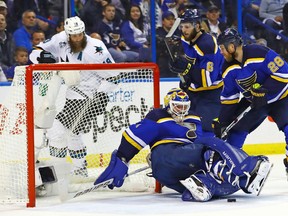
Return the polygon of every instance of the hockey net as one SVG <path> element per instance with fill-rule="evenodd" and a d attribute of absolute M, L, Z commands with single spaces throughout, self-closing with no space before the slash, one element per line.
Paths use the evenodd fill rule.
<path fill-rule="evenodd" d="M 29 207 L 35 206 L 35 182 L 35 162 L 56 164 L 61 163 L 69 164 L 69 172 L 65 174 L 63 178 L 69 177 L 68 184 L 92 184 L 109 163 L 111 154 L 120 144 L 122 132 L 131 124 L 135 123 L 144 118 L 152 107 L 159 107 L 159 73 L 157 65 L 153 63 L 123 64 L 44 64 L 16 67 L 15 74 L 11 87 L 7 88 L 7 94 L 0 104 L 0 113 L 1 117 L 0 128 L 0 203 L 25 203 Z M 64 123 L 65 134 L 58 138 L 59 145 L 51 146 L 44 134 L 52 134 L 56 131 L 37 128 L 34 124 L 35 115 L 47 101 L 51 100 L 51 95 L 56 98 L 55 102 L 58 122 Z M 60 73 L 68 75 L 79 74 L 86 84 L 73 91 L 62 78 L 59 87 L 59 91 L 54 90 L 58 87 L 51 80 Z M 147 187 L 155 187 L 155 180 L 146 176 L 147 170 L 127 178 L 124 182 L 132 183 L 132 190 L 140 184 L 140 188 Z M 129 163 L 129 173 L 147 166 L 146 157 L 149 153 L 149 148 L 145 148 Z M 73 163 L 79 155 L 87 161 L 85 173 L 75 172 Z M 76 147 L 80 135 L 82 142 L 82 147 Z M 62 177 L 57 174 L 58 182 Z M 89 89 L 90 84 L 96 88 Z M 60 127 L 56 132 L 64 130 Z M 52 125 L 55 129 L 55 119 Z M 75 181 L 75 176 L 80 178 Z M 67 140 L 65 145 L 64 136 Z M 81 103 L 75 101 L 80 99 Z"/>

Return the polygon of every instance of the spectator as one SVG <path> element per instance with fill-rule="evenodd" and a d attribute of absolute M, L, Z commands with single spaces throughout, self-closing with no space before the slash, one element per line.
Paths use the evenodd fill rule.
<path fill-rule="evenodd" d="M 159 67 L 161 77 L 174 77 L 178 76 L 175 73 L 171 72 L 167 63 L 167 60 L 170 59 L 170 56 L 164 40 L 168 32 L 169 32 L 175 21 L 175 17 L 174 13 L 168 10 L 162 14 L 162 27 L 158 27 L 156 30 L 157 53 L 157 63 Z M 172 35 L 176 35 L 179 36 L 179 40 L 181 34 L 179 30 L 177 29 L 175 33 Z M 172 51 L 172 46 L 171 49 Z"/>
<path fill-rule="evenodd" d="M 15 50 L 14 54 L 15 64 L 9 68 L 5 71 L 4 72 L 8 81 L 13 81 L 15 71 L 15 67 L 18 66 L 27 65 L 28 63 L 28 50 L 24 47 L 17 47 Z"/>
<path fill-rule="evenodd" d="M 97 25 L 96 22 L 100 22 L 101 19 L 102 21 L 102 10 L 104 6 L 111 3 L 111 0 L 87 0 L 80 13 L 80 18 L 84 21 L 86 28 L 86 32 L 87 34 L 91 34 L 93 31 L 93 26 Z"/>
<path fill-rule="evenodd" d="M 288 3 L 288 0 L 281 0 L 283 1 L 275 0 L 261 0 L 260 8 L 259 10 L 259 14 L 260 18 L 264 19 L 263 22 L 265 24 L 280 32 L 284 31 L 283 30 L 283 10 L 284 6 Z M 280 52 L 280 39 L 282 39 L 278 37 L 274 34 L 269 31 L 265 31 L 266 35 L 267 42 L 269 47 L 277 52 Z"/>
<path fill-rule="evenodd" d="M 124 21 L 121 27 L 121 36 L 126 44 L 128 48 L 128 50 L 134 51 L 139 53 L 139 61 L 144 62 L 152 61 L 151 60 L 151 50 L 149 46 L 149 41 L 147 40 L 148 32 L 147 33 L 148 27 L 144 25 L 144 18 L 141 10 L 139 6 L 137 5 L 132 5 L 129 10 L 127 17 L 128 17 L 126 21 Z"/>
<path fill-rule="evenodd" d="M 14 0 L 13 3 L 12 8 L 13 14 L 19 22 L 22 18 L 22 14 L 27 10 L 31 10 L 33 11 L 38 15 L 47 18 L 49 17 L 49 1 L 47 0 L 24 0 L 26 1 L 20 0 Z"/>
<path fill-rule="evenodd" d="M 95 32 L 94 32 L 90 34 L 90 37 L 100 40 L 102 40 L 102 39 L 101 35 Z"/>
<path fill-rule="evenodd" d="M 64 32 L 64 21 L 61 17 L 59 20 L 58 18 L 57 24 L 55 30 L 55 34 L 58 33 L 62 32 L 63 30 Z"/>
<path fill-rule="evenodd" d="M 101 22 L 95 28 L 95 32 L 99 33 L 102 39 L 102 40 L 108 49 L 113 58 L 116 63 L 123 62 L 133 62 L 137 61 L 139 56 L 138 52 L 127 50 L 126 51 L 126 46 L 125 42 L 121 40 L 120 33 L 120 22 L 116 20 L 115 19 L 115 14 L 116 10 L 114 5 L 110 4 L 107 5 L 103 7 L 103 13 L 102 11 L 103 18 Z"/>
<path fill-rule="evenodd" d="M 184 5 L 185 0 L 164 0 L 161 6 L 161 10 L 164 12 L 168 10 L 172 11 L 174 14 L 176 18 L 182 14 L 185 10 L 185 3 Z"/>
<path fill-rule="evenodd" d="M 20 47 L 18 46 L 24 47 L 30 52 L 32 49 L 32 40 L 31 42 L 33 32 L 36 28 L 37 23 L 36 20 L 36 14 L 32 10 L 28 10 L 24 12 L 22 16 L 22 22 L 23 26 L 19 28 L 14 32 L 13 36 L 15 43 L 16 47 Z"/>
<path fill-rule="evenodd" d="M 5 16 L 7 24 L 8 22 L 9 24 L 9 26 L 7 26 L 7 30 L 9 33 L 13 33 L 16 30 L 17 26 L 17 21 L 15 21 L 16 19 L 12 17 L 10 11 L 8 11 L 8 9 L 7 5 L 4 1 L 0 1 L 0 14 L 3 14 Z"/>
<path fill-rule="evenodd" d="M 138 4 L 142 12 L 144 18 L 144 22 L 148 27 L 149 25 L 149 29 L 148 30 L 150 35 L 151 30 L 150 29 L 151 20 L 150 18 L 151 14 L 150 9 L 150 0 L 141 0 Z M 155 2 L 155 23 L 156 27 L 160 27 L 162 22 L 161 17 L 162 13 L 161 9 L 158 4 L 156 0 Z M 133 0 L 132 1 L 133 3 Z"/>
<path fill-rule="evenodd" d="M 116 17 L 118 17 L 122 20 L 124 20 L 127 14 L 128 9 L 129 11 L 130 0 L 111 0 L 111 2 L 114 6 L 115 4 L 116 10 Z"/>
<path fill-rule="evenodd" d="M 261 2 L 261 0 L 245 0 L 242 2 L 243 14 L 248 13 L 256 18 L 260 19 L 259 15 L 259 11 Z M 258 25 L 255 22 L 251 21 L 248 17 L 248 19 L 244 19 L 245 29 L 250 36 L 251 39 L 254 39 L 259 38 L 262 30 L 262 27 Z"/>
<path fill-rule="evenodd" d="M 0 14 L 0 65 L 4 71 L 8 69 L 8 67 L 12 66 L 13 62 L 14 43 L 12 37 L 12 35 L 6 31 L 7 24 L 6 19 L 6 17 L 2 14 Z"/>
<path fill-rule="evenodd" d="M 35 46 L 39 44 L 41 42 L 45 41 L 45 33 L 41 30 L 36 30 L 38 31 L 34 31 L 32 34 L 32 45 Z"/>
<path fill-rule="evenodd" d="M 227 28 L 227 27 L 226 23 L 222 22 L 219 20 L 220 14 L 219 8 L 215 5 L 211 5 L 206 13 L 207 20 L 203 20 L 201 24 L 201 25 L 205 32 L 210 33 L 212 33 L 217 38 L 219 34 Z"/>
<path fill-rule="evenodd" d="M 4 1 L 0 1 L 0 14 L 2 14 L 6 17 L 8 14 L 8 9 L 6 3 Z"/>

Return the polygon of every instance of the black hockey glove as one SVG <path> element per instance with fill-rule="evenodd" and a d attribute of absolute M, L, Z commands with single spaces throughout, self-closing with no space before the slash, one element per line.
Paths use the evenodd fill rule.
<path fill-rule="evenodd" d="M 250 91 L 251 91 L 252 96 L 252 100 L 251 107 L 257 109 L 267 104 L 266 92 L 267 94 L 268 90 L 260 86 L 262 85 L 258 84 L 260 83 L 254 83 L 256 84 L 253 84 Z"/>
<path fill-rule="evenodd" d="M 189 73 L 193 65 L 193 64 L 189 62 L 183 57 L 177 57 L 174 61 L 170 60 L 169 64 L 169 68 L 171 72 L 177 73 L 180 78 L 180 88 L 184 90 L 185 91 L 187 90 L 191 83 L 191 81 Z"/>
<path fill-rule="evenodd" d="M 218 138 L 225 140 L 227 139 L 227 134 L 226 136 L 222 138 L 223 131 L 225 130 L 228 125 L 229 124 L 220 123 L 218 119 L 219 118 L 214 118 L 216 119 L 213 119 L 212 123 L 212 127 L 214 131 L 215 136 Z"/>
<path fill-rule="evenodd" d="M 55 58 L 50 52 L 44 50 L 40 53 L 40 57 L 37 57 L 38 64 L 39 63 L 56 63 L 56 59 Z"/>
<path fill-rule="evenodd" d="M 170 60 L 169 64 L 169 68 L 171 72 L 176 73 L 183 76 L 186 76 L 189 72 L 193 65 L 193 64 L 189 62 L 183 57 L 178 57 L 173 60 L 175 61 Z"/>

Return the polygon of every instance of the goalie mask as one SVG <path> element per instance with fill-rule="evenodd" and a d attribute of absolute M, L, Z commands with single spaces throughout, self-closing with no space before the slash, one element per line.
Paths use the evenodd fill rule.
<path fill-rule="evenodd" d="M 64 28 L 65 32 L 69 38 L 69 35 L 79 34 L 84 32 L 85 30 L 85 25 L 83 21 L 77 16 L 73 17 L 71 17 L 66 19 L 64 23 Z"/>
<path fill-rule="evenodd" d="M 176 116 L 178 120 L 178 117 L 180 121 L 187 115 L 190 108 L 190 103 L 189 96 L 184 91 L 179 88 L 172 88 L 167 94 L 164 99 L 164 104 L 165 108 L 172 116 L 172 117 Z"/>

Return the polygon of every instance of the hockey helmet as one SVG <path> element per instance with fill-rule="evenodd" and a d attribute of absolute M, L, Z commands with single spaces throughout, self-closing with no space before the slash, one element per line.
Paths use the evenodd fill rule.
<path fill-rule="evenodd" d="M 178 117 L 179 117 L 183 118 L 186 114 L 187 115 L 190 108 L 190 102 L 191 104 L 189 97 L 186 92 L 179 88 L 172 88 L 167 94 L 164 98 L 164 104 L 165 108 L 170 114 L 174 114 Z"/>
<path fill-rule="evenodd" d="M 235 47 L 239 46 L 243 44 L 243 42 L 242 38 L 236 29 L 232 28 L 229 28 L 227 29 L 219 35 L 217 41 L 218 45 L 224 45 L 226 49 L 230 43 L 234 44 Z"/>
<path fill-rule="evenodd" d="M 85 31 L 85 25 L 83 21 L 77 16 L 73 17 L 71 17 L 66 19 L 64 23 L 64 29 L 66 33 L 69 37 L 69 35 L 79 34 Z"/>
<path fill-rule="evenodd" d="M 198 13 L 198 10 L 196 9 L 188 9 L 186 10 L 182 13 L 180 17 L 181 23 L 191 22 L 192 23 L 196 23 L 197 21 L 201 22 L 201 17 Z"/>

